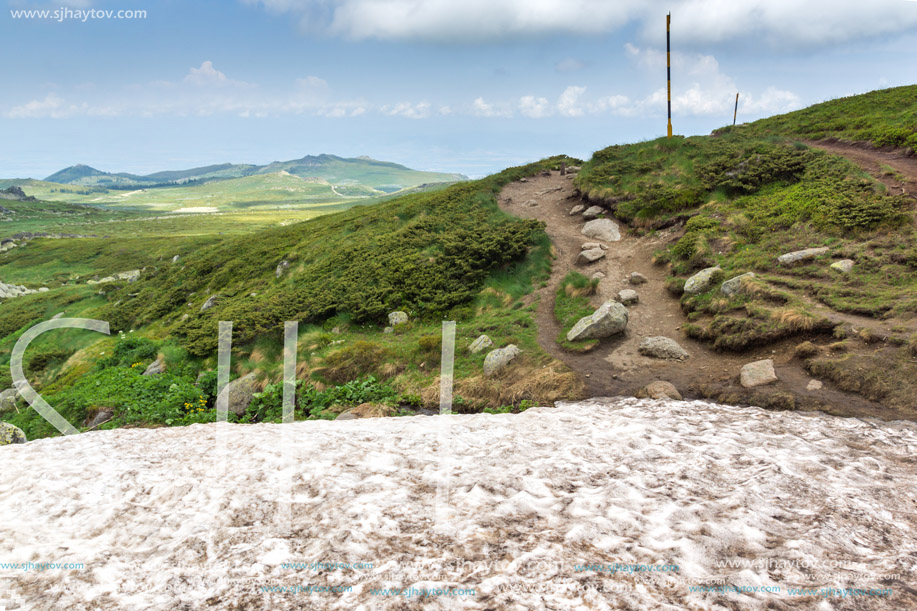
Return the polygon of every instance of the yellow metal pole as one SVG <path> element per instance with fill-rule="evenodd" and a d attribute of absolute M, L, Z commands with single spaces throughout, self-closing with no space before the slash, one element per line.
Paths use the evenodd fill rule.
<path fill-rule="evenodd" d="M 670 40 L 670 32 L 671 14 L 668 12 L 666 20 L 666 31 L 667 53 L 667 88 L 668 110 L 668 118 L 667 137 L 672 138 L 671 105 L 671 63 Z"/>

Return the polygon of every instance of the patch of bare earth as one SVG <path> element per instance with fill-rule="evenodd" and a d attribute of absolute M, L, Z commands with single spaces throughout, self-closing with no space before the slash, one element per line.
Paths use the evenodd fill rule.
<path fill-rule="evenodd" d="M 585 221 L 580 214 L 569 215 L 574 206 L 584 203 L 568 178 L 554 171 L 550 176 L 541 175 L 507 185 L 498 198 L 501 209 L 516 216 L 544 221 L 556 255 L 548 285 L 536 291 L 538 342 L 545 351 L 583 377 L 588 396 L 632 396 L 654 380 L 671 381 L 685 398 L 713 397 L 726 402 L 766 404 L 777 395 L 792 396 L 797 409 L 820 409 L 841 415 L 874 416 L 889 419 L 901 418 L 900 414 L 862 396 L 836 388 L 826 381 L 817 389 L 809 385 L 815 379 L 806 372 L 803 361 L 795 356 L 794 349 L 805 338 L 795 338 L 738 353 L 714 351 L 709 344 L 688 338 L 680 330 L 685 321 L 678 299 L 665 290 L 666 270 L 652 263 L 654 253 L 680 237 L 680 228 L 670 228 L 649 236 L 635 237 L 619 222 L 622 239 L 616 242 L 602 242 L 607 246 L 606 257 L 587 266 L 576 266 L 575 261 L 585 242 L 601 242 L 581 234 Z M 572 269 L 591 277 L 596 272 L 605 273 L 591 302 L 596 307 L 615 297 L 620 290 L 630 288 L 639 293 L 639 303 L 628 307 L 629 321 L 625 334 L 604 340 L 589 353 L 576 353 L 565 350 L 557 343 L 560 327 L 554 316 L 554 300 L 559 283 Z M 641 355 L 637 350 L 641 340 L 653 336 L 664 336 L 676 340 L 691 356 L 685 361 L 658 360 Z M 748 391 L 739 384 L 739 374 L 744 363 L 773 358 L 779 382 Z M 646 284 L 632 286 L 627 279 L 632 272 L 639 272 L 649 280 Z"/>

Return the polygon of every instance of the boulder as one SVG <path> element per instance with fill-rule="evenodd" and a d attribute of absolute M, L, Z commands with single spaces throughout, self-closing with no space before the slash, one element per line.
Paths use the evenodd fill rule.
<path fill-rule="evenodd" d="M 399 325 L 405 324 L 409 321 L 409 317 L 405 312 L 401 311 L 395 311 L 388 314 L 388 318 L 389 326 L 395 327 Z"/>
<path fill-rule="evenodd" d="M 682 396 L 674 385 L 666 381 L 655 381 L 642 388 L 636 395 L 637 398 L 648 398 L 660 400 L 683 400 Z"/>
<path fill-rule="evenodd" d="M 577 265 L 588 265 L 605 257 L 605 251 L 600 248 L 595 248 L 593 249 L 581 251 L 577 257 L 575 263 Z"/>
<path fill-rule="evenodd" d="M 158 375 L 164 373 L 166 369 L 166 365 L 162 356 L 160 356 L 144 370 L 143 376 L 147 376 Z"/>
<path fill-rule="evenodd" d="M 639 353 L 647 357 L 665 360 L 685 360 L 690 356 L 676 341 L 670 338 L 661 336 L 643 338 L 638 347 Z"/>
<path fill-rule="evenodd" d="M 821 255 L 827 253 L 829 249 L 826 247 L 816 247 L 792 252 L 781 255 L 777 259 L 778 263 L 785 265 L 791 265 L 799 262 L 812 260 Z"/>
<path fill-rule="evenodd" d="M 278 264 L 275 270 L 275 277 L 279 279 L 283 276 L 287 269 L 289 268 L 290 264 L 288 260 L 281 260 Z"/>
<path fill-rule="evenodd" d="M 27 439 L 23 431 L 14 425 L 4 422 L 0 422 L 0 446 L 6 445 L 26 443 Z"/>
<path fill-rule="evenodd" d="M 577 173 L 582 169 L 578 166 L 574 166 L 570 165 L 572 166 L 567 166 L 566 171 L 569 174 Z"/>
<path fill-rule="evenodd" d="M 243 415 L 251 402 L 254 394 L 258 390 L 257 386 L 256 373 L 252 372 L 229 383 L 222 392 L 228 396 L 228 408 L 229 412 L 239 416 Z"/>
<path fill-rule="evenodd" d="M 721 293 L 727 296 L 732 296 L 739 292 L 741 289 L 742 280 L 746 278 L 751 279 L 755 277 L 754 272 L 748 272 L 734 277 L 722 283 L 720 290 Z"/>
<path fill-rule="evenodd" d="M 592 314 L 579 320 L 566 335 L 567 341 L 574 341 L 606 338 L 625 331 L 628 320 L 628 311 L 622 304 L 616 301 L 607 301 Z"/>
<path fill-rule="evenodd" d="M 842 259 L 831 264 L 830 269 L 837 271 L 841 273 L 846 274 L 850 272 L 854 266 L 855 262 L 850 259 Z"/>
<path fill-rule="evenodd" d="M 587 237 L 607 242 L 620 241 L 621 237 L 619 227 L 617 223 L 610 219 L 597 219 L 589 221 L 585 224 L 581 232 Z"/>
<path fill-rule="evenodd" d="M 583 217 L 588 220 L 597 218 L 600 215 L 605 213 L 605 211 L 602 207 L 596 206 L 592 206 L 583 211 Z"/>
<path fill-rule="evenodd" d="M 571 216 L 573 216 L 579 214 L 585 210 L 587 208 L 583 205 L 575 205 L 571 210 L 569 214 Z"/>
<path fill-rule="evenodd" d="M 751 388 L 772 383 L 778 380 L 772 358 L 746 364 L 742 367 L 740 375 L 740 382 L 743 387 L 747 388 Z"/>
<path fill-rule="evenodd" d="M 487 348 L 491 347 L 494 344 L 491 338 L 485 334 L 482 334 L 471 343 L 468 348 L 469 352 L 476 354 Z"/>
<path fill-rule="evenodd" d="M 648 279 L 643 275 L 638 272 L 632 272 L 628 278 L 629 283 L 633 285 L 639 285 L 647 283 Z"/>
<path fill-rule="evenodd" d="M 486 355 L 483 367 L 484 375 L 489 377 L 500 371 L 510 364 L 521 352 L 516 345 L 511 344 L 503 348 L 493 350 Z"/>
<path fill-rule="evenodd" d="M 689 278 L 686 282 L 684 288 L 684 294 L 693 295 L 701 293 L 705 291 L 717 280 L 721 273 L 721 267 L 715 266 L 702 270 Z"/>
<path fill-rule="evenodd" d="M 625 289 L 617 292 L 616 300 L 624 305 L 631 305 L 635 304 L 639 302 L 639 296 L 637 292 L 631 289 Z"/>

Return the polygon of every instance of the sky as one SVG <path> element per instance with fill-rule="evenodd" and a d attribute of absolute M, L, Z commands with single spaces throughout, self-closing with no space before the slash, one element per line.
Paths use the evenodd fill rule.
<path fill-rule="evenodd" d="M 737 92 L 739 122 L 777 114 L 836 97 L 917 82 L 917 1 L 907 0 L 449 0 L 6 0 L 0 19 L 0 177 L 43 177 L 78 162 L 103 170 L 142 173 L 229 162 L 262 164 L 311 154 L 366 155 L 424 170 L 460 172 L 474 178 L 560 152 L 584 158 L 605 146 L 655 138 L 666 133 L 665 14 L 671 12 L 673 120 L 675 134 L 704 134 L 731 122 Z"/>

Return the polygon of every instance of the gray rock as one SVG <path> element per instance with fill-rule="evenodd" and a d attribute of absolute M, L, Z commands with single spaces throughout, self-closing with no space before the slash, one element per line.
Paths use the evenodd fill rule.
<path fill-rule="evenodd" d="M 224 389 L 222 394 L 226 394 L 228 399 L 228 411 L 238 416 L 243 415 L 251 402 L 254 394 L 257 389 L 256 372 L 251 372 L 245 376 L 237 379 L 229 383 Z"/>
<path fill-rule="evenodd" d="M 171 262 L 174 264 L 178 262 L 180 258 L 180 256 L 179 255 L 175 255 L 172 259 Z"/>
<path fill-rule="evenodd" d="M 336 326 L 331 329 L 331 333 L 334 334 L 338 335 L 342 333 L 340 327 Z"/>
<path fill-rule="evenodd" d="M 685 360 L 690 356 L 676 341 L 670 338 L 661 336 L 643 338 L 638 347 L 639 353 L 647 357 L 665 360 Z"/>
<path fill-rule="evenodd" d="M 503 348 L 493 350 L 486 355 L 483 367 L 484 375 L 489 377 L 508 366 L 521 352 L 516 345 L 511 344 Z"/>
<path fill-rule="evenodd" d="M 395 311 L 388 314 L 388 322 L 391 327 L 395 327 L 399 325 L 407 323 L 409 319 L 408 315 L 402 311 Z"/>
<path fill-rule="evenodd" d="M 4 422 L 0 422 L 0 446 L 6 445 L 26 443 L 27 439 L 23 431 L 14 425 Z"/>
<path fill-rule="evenodd" d="M 637 393 L 637 398 L 648 398 L 660 400 L 683 400 L 682 396 L 674 385 L 666 381 L 654 381 L 646 386 Z"/>
<path fill-rule="evenodd" d="M 581 168 L 578 166 L 567 166 L 566 171 L 569 174 L 574 174 L 579 172 Z"/>
<path fill-rule="evenodd" d="M 581 245 L 581 250 L 590 250 L 594 249 L 599 248 L 606 251 L 608 247 L 606 245 L 596 242 L 588 242 Z"/>
<path fill-rule="evenodd" d="M 537 207 L 539 202 L 535 199 L 530 199 L 528 200 L 522 204 L 525 207 Z"/>
<path fill-rule="evenodd" d="M 816 391 L 822 389 L 823 385 L 821 381 L 813 379 L 809 381 L 806 387 L 806 391 Z"/>
<path fill-rule="evenodd" d="M 482 334 L 471 343 L 468 348 L 469 352 L 475 354 L 480 352 L 483 350 L 492 346 L 493 342 L 491 338 L 485 334 Z"/>
<path fill-rule="evenodd" d="M 844 274 L 848 273 L 853 269 L 855 262 L 850 259 L 842 259 L 831 264 L 830 269 L 837 271 Z"/>
<path fill-rule="evenodd" d="M 624 305 L 631 305 L 635 304 L 639 302 L 639 296 L 637 292 L 631 289 L 625 289 L 620 291 L 619 291 L 616 297 L 616 300 Z"/>
<path fill-rule="evenodd" d="M 16 405 L 19 395 L 17 389 L 11 388 L 0 392 L 0 413 L 4 413 L 12 411 L 16 409 Z"/>
<path fill-rule="evenodd" d="M 392 328 L 394 327 L 388 326 L 383 329 L 383 333 L 388 334 L 389 334 L 393 333 L 394 329 Z"/>
<path fill-rule="evenodd" d="M 352 412 L 353 411 L 348 410 L 339 414 L 335 419 L 340 421 L 351 420 L 359 419 L 357 415 Z"/>
<path fill-rule="evenodd" d="M 113 415 L 113 411 L 105 409 L 98 412 L 88 424 L 89 429 L 94 428 L 112 419 Z"/>
<path fill-rule="evenodd" d="M 604 272 L 598 271 L 594 273 L 593 273 L 591 277 L 592 280 L 599 280 L 603 279 L 607 276 Z"/>
<path fill-rule="evenodd" d="M 619 227 L 617 223 L 610 219 L 596 219 L 590 221 L 585 224 L 582 230 L 582 234 L 588 237 L 608 242 L 620 241 L 621 237 Z"/>
<path fill-rule="evenodd" d="M 219 298 L 216 294 L 207 299 L 206 301 L 202 306 L 200 310 L 202 312 L 211 309 L 218 302 Z"/>
<path fill-rule="evenodd" d="M 282 260 L 277 266 L 275 270 L 275 277 L 279 279 L 284 275 L 285 271 L 289 268 L 290 264 L 288 260 Z"/>
<path fill-rule="evenodd" d="M 41 287 L 36 290 L 41 293 L 48 292 L 51 290 L 47 287 Z"/>
<path fill-rule="evenodd" d="M 721 268 L 716 266 L 702 270 L 689 278 L 685 283 L 684 292 L 690 295 L 698 294 L 707 290 L 718 278 L 721 273 Z"/>
<path fill-rule="evenodd" d="M 590 339 L 600 339 L 624 332 L 628 321 L 628 311 L 623 305 L 616 301 L 607 301 L 592 314 L 579 320 L 566 335 L 567 341 L 576 341 Z"/>
<path fill-rule="evenodd" d="M 740 382 L 743 387 L 747 388 L 751 388 L 772 383 L 778 380 L 772 358 L 746 364 L 742 367 L 740 375 Z"/>
<path fill-rule="evenodd" d="M 583 205 L 575 205 L 571 210 L 569 214 L 571 216 L 573 216 L 581 213 L 587 208 Z"/>
<path fill-rule="evenodd" d="M 166 369 L 166 366 L 163 357 L 160 356 L 144 370 L 143 376 L 147 376 L 158 375 L 164 373 Z"/>
<path fill-rule="evenodd" d="M 605 251 L 600 248 L 595 248 L 593 249 L 581 251 L 577 257 L 575 263 L 577 265 L 587 265 L 606 257 Z"/>
<path fill-rule="evenodd" d="M 777 258 L 778 263 L 785 265 L 791 265 L 799 262 L 812 260 L 821 255 L 827 253 L 829 249 L 826 247 L 818 247 L 816 248 L 811 248 L 784 254 Z"/>
<path fill-rule="evenodd" d="M 754 272 L 747 272 L 732 278 L 722 283 L 720 290 L 721 293 L 727 296 L 732 296 L 739 292 L 741 289 L 742 280 L 746 278 L 751 279 L 755 277 Z"/>
<path fill-rule="evenodd" d="M 596 206 L 591 206 L 583 212 L 583 217 L 588 220 L 597 218 L 600 215 L 605 213 L 605 211 L 602 207 Z"/>
<path fill-rule="evenodd" d="M 632 272 L 628 278 L 629 283 L 633 285 L 639 285 L 647 283 L 648 279 L 643 275 L 638 272 Z"/>

